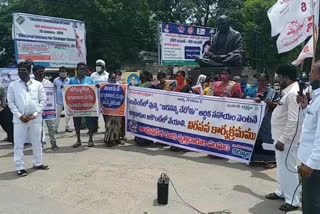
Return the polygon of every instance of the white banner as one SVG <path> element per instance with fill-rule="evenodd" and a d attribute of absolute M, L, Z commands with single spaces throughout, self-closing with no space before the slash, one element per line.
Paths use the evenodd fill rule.
<path fill-rule="evenodd" d="M 18 69 L 16 68 L 0 68 L 0 84 L 4 87 L 5 93 L 6 96 L 7 94 L 7 90 L 10 83 L 18 79 L 19 79 L 18 73 Z"/>
<path fill-rule="evenodd" d="M 308 37 L 313 35 L 313 17 L 311 16 L 300 20 L 293 21 L 286 25 L 286 26 L 281 33 L 277 41 L 277 45 L 278 51 L 279 54 L 285 52 L 289 51 L 293 49 L 303 42 Z M 315 32 L 318 32 L 319 18 L 319 5 L 318 0 L 314 0 L 314 4 L 315 24 Z"/>
<path fill-rule="evenodd" d="M 43 116 L 43 120 L 53 120 L 57 119 L 57 110 L 56 97 L 55 88 L 54 84 L 49 81 L 45 82 L 47 83 L 43 83 L 43 86 L 45 90 L 47 99 L 45 108 L 44 108 L 42 116 Z"/>
<path fill-rule="evenodd" d="M 313 18 L 312 16 L 307 18 L 289 23 L 281 33 L 279 37 L 278 38 L 277 42 L 278 54 L 282 53 L 287 52 L 293 49 L 306 40 L 307 38 L 308 37 L 313 35 Z"/>
<path fill-rule="evenodd" d="M 305 46 L 296 60 L 291 63 L 296 66 L 297 66 L 304 62 L 305 59 L 308 58 L 312 58 L 313 56 L 313 51 L 314 45 L 313 47 L 314 40 L 313 42 L 313 37 L 311 37 L 308 42 Z"/>
<path fill-rule="evenodd" d="M 268 15 L 271 25 L 271 33 L 272 37 L 277 35 L 284 29 L 287 24 L 293 21 L 297 20 L 301 20 L 307 17 L 312 16 L 312 8 L 313 8 L 310 0 L 279 0 L 269 9 L 268 14 Z"/>
<path fill-rule="evenodd" d="M 99 100 L 97 94 L 97 89 L 95 85 L 67 85 L 65 86 L 64 87 L 64 105 L 65 111 L 69 116 L 76 117 L 98 117 L 100 112 L 99 111 Z"/>
<path fill-rule="evenodd" d="M 129 87 L 127 95 L 127 131 L 135 136 L 144 138 L 170 145 L 226 158 L 242 162 L 249 163 L 254 146 L 263 117 L 265 108 L 265 103 L 257 103 L 251 100 L 205 96 L 172 92 L 150 89 L 134 87 Z"/>
<path fill-rule="evenodd" d="M 16 60 L 19 62 L 24 61 L 28 58 L 32 59 L 35 63 L 40 63 L 47 67 L 61 67 L 59 66 L 73 67 L 80 62 L 86 62 L 86 54 L 87 56 L 85 36 L 86 37 L 85 25 L 84 22 L 74 20 L 43 16 L 20 13 L 13 13 L 13 39 L 15 40 Z"/>

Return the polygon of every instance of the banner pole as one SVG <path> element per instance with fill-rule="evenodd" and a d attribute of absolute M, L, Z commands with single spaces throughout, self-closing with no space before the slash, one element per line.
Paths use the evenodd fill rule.
<path fill-rule="evenodd" d="M 311 4 L 313 9 L 313 17 L 312 15 L 313 19 L 313 51 L 312 66 L 315 64 L 316 56 L 317 44 L 318 36 L 317 38 L 318 34 L 318 25 L 316 28 L 315 20 L 316 16 L 315 18 L 315 10 L 316 8 L 314 7 L 315 5 L 313 0 L 311 0 Z M 317 1 L 316 3 L 319 4 L 318 0 Z M 317 8 L 319 8 L 318 6 Z"/>
<path fill-rule="evenodd" d="M 157 24 L 158 40 L 158 65 L 159 65 L 163 64 L 161 62 L 161 34 L 162 22 L 158 22 Z"/>

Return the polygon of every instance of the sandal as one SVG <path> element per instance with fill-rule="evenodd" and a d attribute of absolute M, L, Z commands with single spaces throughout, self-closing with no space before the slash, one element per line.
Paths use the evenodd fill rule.
<path fill-rule="evenodd" d="M 88 147 L 94 147 L 94 145 L 93 141 L 89 141 L 88 143 Z"/>
<path fill-rule="evenodd" d="M 73 148 L 77 148 L 81 146 L 82 144 L 82 143 L 78 141 L 79 142 L 76 142 L 73 146 Z"/>
<path fill-rule="evenodd" d="M 271 200 L 284 200 L 284 198 L 279 196 L 278 195 L 274 193 L 271 193 L 267 195 L 266 194 L 265 198 Z"/>
<path fill-rule="evenodd" d="M 279 209 L 282 211 L 288 212 L 297 210 L 299 207 L 298 206 L 294 206 L 290 204 L 286 203 L 282 204 L 284 205 L 281 205 Z"/>

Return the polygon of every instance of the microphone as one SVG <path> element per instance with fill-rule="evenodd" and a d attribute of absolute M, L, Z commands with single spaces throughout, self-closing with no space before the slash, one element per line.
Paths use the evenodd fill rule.
<path fill-rule="evenodd" d="M 306 87 L 306 83 L 304 81 L 300 80 L 299 83 L 299 95 L 302 96 L 303 96 L 303 91 Z"/>

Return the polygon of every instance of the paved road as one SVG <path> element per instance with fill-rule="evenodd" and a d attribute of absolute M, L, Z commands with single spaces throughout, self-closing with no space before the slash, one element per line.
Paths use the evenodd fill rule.
<path fill-rule="evenodd" d="M 225 160 L 209 158 L 205 155 L 193 152 L 177 153 L 170 152 L 167 147 L 155 145 L 146 148 L 138 147 L 130 140 L 123 145 L 107 148 L 103 142 L 103 128 L 95 136 L 96 148 L 89 148 L 85 145 L 76 149 L 70 147 L 75 141 L 75 133 L 58 133 L 58 144 L 61 148 L 56 152 L 52 152 L 49 145 L 45 145 L 45 163 L 50 166 L 50 171 L 30 171 L 32 154 L 31 148 L 27 148 L 25 152 L 25 158 L 29 175 L 23 178 L 18 178 L 14 172 L 12 146 L 5 142 L 0 141 L 0 214 L 56 214 L 60 213 L 69 214 L 120 214 L 124 213 L 141 214 L 191 214 L 196 212 L 183 205 L 170 186 L 169 205 L 160 207 L 156 202 L 157 188 L 156 183 L 160 174 L 164 172 L 170 176 L 179 192 L 185 200 L 204 212 L 211 212 L 224 209 L 230 209 L 233 214 L 284 214 L 278 210 L 281 202 L 275 201 L 265 201 L 264 195 L 274 190 L 277 186 L 276 177 L 276 170 L 265 170 L 261 167 L 249 167 L 243 164 Z M 0 129 L 0 140 L 6 136 Z M 89 139 L 83 130 L 83 141 Z M 290 214 L 301 214 L 300 210 Z M 102 120 L 99 125 L 103 127 Z"/>

